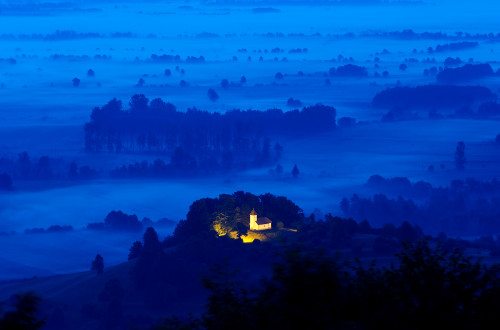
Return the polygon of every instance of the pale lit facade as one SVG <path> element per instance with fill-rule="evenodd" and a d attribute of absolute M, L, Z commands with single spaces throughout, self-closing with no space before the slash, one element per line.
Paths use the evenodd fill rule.
<path fill-rule="evenodd" d="M 256 212 L 253 208 L 250 214 L 250 230 L 256 230 L 254 231 L 271 229 L 272 225 L 272 221 L 269 218 L 265 217 L 258 218 Z"/>

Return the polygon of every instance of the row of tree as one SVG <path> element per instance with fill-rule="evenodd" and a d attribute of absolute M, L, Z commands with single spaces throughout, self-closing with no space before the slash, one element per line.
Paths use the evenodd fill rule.
<path fill-rule="evenodd" d="M 96 107 L 92 112 L 91 121 L 85 125 L 85 149 L 90 152 L 102 151 L 115 152 L 153 152 L 157 153 L 170 152 L 179 147 L 196 155 L 231 151 L 236 154 L 247 154 L 264 148 L 263 144 L 266 139 L 278 136 L 289 136 L 313 134 L 334 129 L 336 112 L 333 107 L 318 105 L 288 112 L 277 109 L 262 111 L 249 110 L 245 111 L 235 110 L 222 114 L 190 109 L 186 112 L 178 112 L 174 106 L 159 99 L 155 99 L 150 102 L 143 94 L 131 97 L 128 110 L 123 110 L 121 101 L 114 99 L 102 107 Z"/>

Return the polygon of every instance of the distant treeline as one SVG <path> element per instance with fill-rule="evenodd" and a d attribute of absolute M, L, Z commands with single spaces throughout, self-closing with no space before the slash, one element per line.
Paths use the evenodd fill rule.
<path fill-rule="evenodd" d="M 445 232 L 451 235 L 465 235 L 469 236 L 486 235 L 500 231 L 500 211 L 497 206 L 500 205 L 500 183 L 495 179 L 490 182 L 482 182 L 471 178 L 464 181 L 460 180 L 453 180 L 449 187 L 442 187 L 436 188 L 425 182 L 412 183 L 406 178 L 385 179 L 379 176 L 373 176 L 367 181 L 367 186 L 381 193 L 375 195 L 371 198 L 363 198 L 355 194 L 349 199 L 344 197 L 341 202 L 341 209 L 346 217 L 351 217 L 356 220 L 368 220 L 372 225 L 380 226 L 388 222 L 399 224 L 405 221 L 419 225 L 427 231 L 432 233 Z M 392 198 L 387 196 L 382 193 L 400 197 Z M 417 203 L 411 198 L 417 198 Z"/>
<path fill-rule="evenodd" d="M 253 160 L 257 157 L 265 163 L 276 159 L 279 155 L 280 146 L 276 143 L 271 144 L 271 139 L 292 136 L 304 136 L 332 130 L 336 127 L 335 120 L 336 112 L 334 108 L 320 104 L 302 109 L 285 112 L 279 109 L 272 109 L 265 111 L 246 110 L 248 111 L 235 110 L 229 111 L 224 114 L 190 109 L 186 112 L 177 111 L 173 105 L 158 98 L 150 102 L 143 94 L 135 94 L 130 101 L 128 110 L 123 110 L 121 101 L 114 99 L 102 107 L 96 107 L 92 112 L 91 121 L 85 124 L 85 148 L 87 152 L 110 152 L 171 154 L 175 151 L 184 152 L 181 162 L 191 163 L 184 155 L 189 154 L 198 161 L 205 158 L 213 158 L 220 163 L 224 157 L 237 161 L 242 159 Z"/>
<path fill-rule="evenodd" d="M 358 34 L 351 32 L 340 34 L 326 34 L 316 33 L 312 34 L 300 33 L 269 32 L 265 33 L 254 33 L 251 35 L 256 37 L 277 38 L 281 38 L 290 37 L 294 38 L 301 37 L 319 37 L 324 36 L 330 38 L 346 38 L 367 37 L 390 38 L 405 40 L 476 40 L 500 41 L 500 33 L 480 33 L 472 34 L 468 32 L 459 31 L 453 34 L 449 34 L 441 32 L 418 32 L 408 29 L 408 30 L 381 32 L 363 32 Z M 0 34 L 0 39 L 7 40 L 33 40 L 54 41 L 69 40 L 92 39 L 119 38 L 138 38 L 139 36 L 130 32 L 115 32 L 107 34 L 92 32 L 79 32 L 72 30 L 56 30 L 55 32 L 43 34 L 41 33 L 22 34 L 4 33 Z M 199 39 L 226 37 L 227 38 L 246 36 L 246 34 L 241 35 L 228 33 L 222 35 L 220 34 L 208 32 L 202 32 L 192 36 Z M 269 12 L 275 8 L 254 8 L 253 11 L 262 12 L 264 11 Z M 150 32 L 145 38 L 157 38 L 162 36 Z M 8 13 L 9 9 L 2 5 L 2 13 Z M 24 13 L 28 6 L 33 8 L 33 5 L 22 5 Z M 439 45 L 435 48 L 442 49 L 447 45 Z M 452 45 L 461 43 L 451 43 L 451 48 L 457 47 Z M 342 3 L 339 1 L 330 1 L 336 3 Z M 186 34 L 181 37 L 185 38 Z M 10 6 L 11 9 L 15 8 Z"/>
<path fill-rule="evenodd" d="M 459 39 L 474 40 L 500 40 L 500 33 L 481 33 L 471 34 L 467 32 L 458 31 L 453 34 L 449 34 L 441 32 L 416 32 L 411 29 L 407 29 L 407 30 L 384 32 L 375 33 L 371 32 L 366 33 L 362 33 L 358 36 L 365 37 L 383 37 L 399 39 L 406 40 L 421 40 L 425 39 L 432 40 L 445 40 L 450 39 L 455 40 Z"/>
<path fill-rule="evenodd" d="M 125 231 L 134 232 L 143 230 L 143 224 L 151 225 L 151 220 L 146 218 L 140 221 L 136 215 L 130 215 L 126 214 L 121 211 L 111 211 L 106 217 L 103 222 L 91 223 L 87 224 L 87 229 L 92 230 L 102 230 L 121 231 Z"/>
<path fill-rule="evenodd" d="M 6 33 L 0 34 L 0 39 L 9 40 L 36 40 L 51 41 L 74 40 L 86 39 L 117 38 L 133 38 L 136 36 L 130 32 L 118 32 L 112 33 L 108 35 L 99 33 L 91 32 L 82 33 L 71 30 L 57 30 L 53 33 L 43 34 L 38 33 L 26 34 L 18 34 L 16 35 L 11 33 L 9 34 Z"/>
<path fill-rule="evenodd" d="M 97 54 L 93 56 L 83 55 L 75 55 L 55 54 L 51 54 L 49 58 L 52 60 L 60 61 L 61 60 L 66 60 L 71 62 L 86 61 L 93 60 L 91 59 L 98 60 L 110 60 L 112 59 L 111 55 L 101 54 Z"/>
<path fill-rule="evenodd" d="M 318 0 L 313 3 L 303 0 L 242 0 L 202 0 L 202 3 L 209 5 L 254 5 L 258 6 L 267 5 L 265 6 L 274 5 L 305 5 L 309 6 L 313 5 L 320 6 L 326 5 L 330 5 L 361 4 L 377 4 L 382 3 L 382 0 Z"/>
<path fill-rule="evenodd" d="M 446 68 L 442 71 L 437 74 L 436 78 L 438 82 L 447 84 L 460 82 L 483 78 L 487 77 L 494 76 L 493 70 L 489 64 L 467 64 L 463 66 L 456 68 Z"/>
<path fill-rule="evenodd" d="M 152 54 L 150 58 L 151 61 L 156 62 L 166 62 L 164 63 L 181 62 L 182 60 L 180 56 L 181 55 L 177 55 L 161 54 L 163 55 Z M 186 63 L 204 63 L 206 59 L 202 56 L 197 57 L 195 56 L 187 56 L 185 60 Z"/>
<path fill-rule="evenodd" d="M 398 87 L 390 88 L 376 94 L 372 101 L 372 105 L 377 108 L 387 108 L 396 107 L 408 108 L 431 107 L 457 107 L 469 105 L 480 102 L 496 100 L 496 95 L 492 93 L 490 89 L 482 86 L 464 86 L 442 85 L 425 85 L 414 87 Z"/>
<path fill-rule="evenodd" d="M 463 41 L 465 42 L 450 43 L 441 45 L 437 45 L 435 48 L 429 47 L 427 50 L 428 54 L 429 53 L 452 51 L 456 51 L 466 49 L 474 48 L 480 45 L 476 42 L 471 42 Z"/>
<path fill-rule="evenodd" d="M 24 231 L 25 234 L 34 234 L 53 233 L 59 233 L 73 231 L 73 227 L 69 225 L 62 225 L 64 226 L 56 225 L 51 225 L 46 229 L 42 228 L 38 228 L 26 229 Z"/>
<path fill-rule="evenodd" d="M 16 159 L 12 159 L 4 157 L 0 158 L 0 185 L 0 189 L 8 190 L 12 189 L 12 180 L 83 180 L 96 178 L 98 175 L 97 171 L 86 165 L 80 166 L 74 162 L 69 163 L 60 158 L 54 158 L 46 156 L 42 156 L 33 160 L 31 156 L 26 152 L 19 153 Z"/>
<path fill-rule="evenodd" d="M 7 64 L 17 64 L 17 60 L 13 58 L 0 58 L 0 63 L 2 64 L 6 63 Z"/>
<path fill-rule="evenodd" d="M 364 77 L 368 75 L 366 68 L 364 67 L 359 66 L 351 64 L 345 64 L 347 65 L 340 66 L 336 68 L 333 67 L 329 69 L 329 75 L 335 77 Z"/>

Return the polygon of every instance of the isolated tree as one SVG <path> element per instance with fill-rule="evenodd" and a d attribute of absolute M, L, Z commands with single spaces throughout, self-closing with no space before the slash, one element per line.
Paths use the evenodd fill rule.
<path fill-rule="evenodd" d="M 94 260 L 91 265 L 91 270 L 94 271 L 94 269 L 97 273 L 98 274 L 102 274 L 103 272 L 104 266 L 103 257 L 99 254 L 97 254 Z"/>
<path fill-rule="evenodd" d="M 213 102 L 217 101 L 219 98 L 219 97 L 215 90 L 211 88 L 207 91 L 207 95 L 209 99 Z"/>
<path fill-rule="evenodd" d="M 245 76 L 242 76 L 240 79 L 240 83 L 243 84 L 247 82 L 247 80 Z"/>
<path fill-rule="evenodd" d="M 164 71 L 164 75 L 168 77 L 172 75 L 170 74 L 172 74 L 170 69 L 165 69 Z"/>
<path fill-rule="evenodd" d="M 295 178 L 297 178 L 300 172 L 296 164 L 294 164 L 294 166 L 291 172 L 292 176 Z"/>
<path fill-rule="evenodd" d="M 275 74 L 275 79 L 278 80 L 283 80 L 284 77 L 282 73 L 279 72 Z"/>
<path fill-rule="evenodd" d="M 95 77 L 95 73 L 94 70 L 90 69 L 87 71 L 87 76 L 90 77 Z"/>
<path fill-rule="evenodd" d="M 274 147 L 275 154 L 276 156 L 276 160 L 279 160 L 281 158 L 283 151 L 283 146 L 277 142 L 276 143 Z"/>
<path fill-rule="evenodd" d="M 465 168 L 466 159 L 465 154 L 465 145 L 463 141 L 459 141 L 457 144 L 455 154 L 455 166 L 457 170 L 464 170 Z"/>
<path fill-rule="evenodd" d="M 402 71 L 405 71 L 407 69 L 407 65 L 404 63 L 403 63 L 399 65 L 399 69 Z"/>
<path fill-rule="evenodd" d="M 221 87 L 224 89 L 228 89 L 229 87 L 229 83 L 228 79 L 222 79 L 221 83 Z"/>
<path fill-rule="evenodd" d="M 142 250 L 144 253 L 151 254 L 156 254 L 162 251 L 161 244 L 159 240 L 158 235 L 154 229 L 155 228 L 149 227 L 148 227 L 145 232 L 143 236 L 143 246 Z"/>
<path fill-rule="evenodd" d="M 139 241 L 135 241 L 129 250 L 128 260 L 131 260 L 135 258 L 138 258 L 141 254 L 143 247 L 142 243 Z"/>
<path fill-rule="evenodd" d="M 140 78 L 135 86 L 138 87 L 143 87 L 145 84 L 145 80 L 142 78 Z"/>
<path fill-rule="evenodd" d="M 72 79 L 72 83 L 74 87 L 78 87 L 80 84 L 80 79 L 75 77 L 75 78 Z"/>

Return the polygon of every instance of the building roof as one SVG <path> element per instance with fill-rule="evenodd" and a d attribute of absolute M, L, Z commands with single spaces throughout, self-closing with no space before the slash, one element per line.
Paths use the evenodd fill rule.
<path fill-rule="evenodd" d="M 258 225 L 271 224 L 272 222 L 269 218 L 265 217 L 261 217 L 259 218 L 258 218 L 256 222 L 257 224 Z"/>
<path fill-rule="evenodd" d="M 251 213 L 249 214 L 252 215 L 257 215 L 257 214 L 255 210 L 256 209 L 252 209 Z"/>

